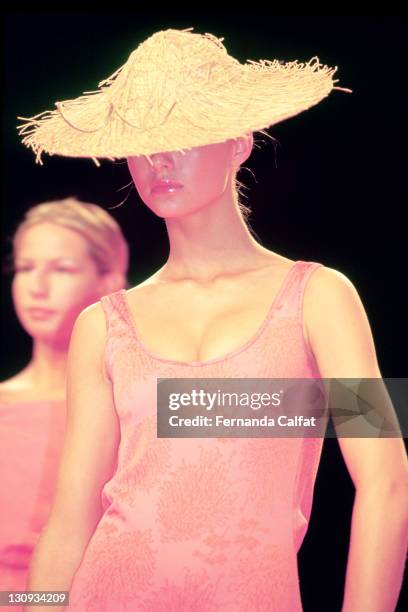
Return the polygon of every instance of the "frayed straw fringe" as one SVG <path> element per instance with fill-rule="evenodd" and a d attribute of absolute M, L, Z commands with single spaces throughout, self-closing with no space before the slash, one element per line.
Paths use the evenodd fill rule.
<path fill-rule="evenodd" d="M 41 153 L 91 158 L 98 167 L 98 158 L 116 159 L 130 155 L 146 155 L 151 162 L 150 155 L 162 151 L 180 151 L 237 137 L 250 131 L 258 131 L 297 114 L 316 104 L 330 93 L 332 89 L 350 93 L 350 89 L 336 86 L 333 77 L 337 70 L 321 64 L 317 55 L 304 63 L 296 61 L 284 63 L 278 60 L 248 60 L 244 65 L 228 55 L 221 39 L 209 34 L 201 35 L 191 33 L 192 27 L 182 31 L 170 30 L 156 33 L 139 46 L 130 56 L 127 62 L 99 84 L 99 89 L 85 92 L 78 98 L 56 103 L 56 110 L 42 112 L 30 118 L 18 117 L 24 123 L 17 127 L 23 143 L 36 153 L 36 162 L 42 164 Z"/>

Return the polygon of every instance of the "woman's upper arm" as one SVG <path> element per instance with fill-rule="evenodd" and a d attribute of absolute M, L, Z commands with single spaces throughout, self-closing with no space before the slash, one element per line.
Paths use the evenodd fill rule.
<path fill-rule="evenodd" d="M 112 395 L 112 386 L 105 371 L 104 360 L 106 335 L 104 314 L 100 303 L 96 303 L 82 311 L 77 319 L 72 332 L 69 350 L 67 374 L 67 419 L 64 445 L 61 458 L 56 492 L 49 522 L 55 521 L 59 525 L 64 521 L 68 524 L 72 524 L 77 536 L 87 539 L 92 534 L 101 515 L 101 502 L 100 495 L 102 487 L 112 476 L 116 467 L 117 452 L 120 439 L 120 431 Z"/>
<path fill-rule="evenodd" d="M 350 280 L 343 274 L 333 269 L 324 266 L 314 271 L 310 278 L 305 290 L 304 303 L 305 325 L 309 342 L 317 362 L 322 378 L 381 378 L 374 342 L 368 318 L 358 292 Z"/>
<path fill-rule="evenodd" d="M 323 267 L 316 270 L 310 278 L 305 295 L 304 308 L 307 336 L 322 378 L 350 378 L 361 379 L 376 378 L 375 384 L 380 386 L 375 394 L 380 404 L 377 408 L 391 420 L 396 416 L 386 390 L 380 389 L 383 384 L 377 358 L 374 341 L 366 312 L 356 289 L 352 283 L 345 275 L 331 268 Z M 405 449 L 402 439 L 397 437 L 380 438 L 374 437 L 343 437 L 338 434 L 338 441 L 346 465 L 355 486 L 359 488 L 377 486 L 395 489 L 400 485 L 406 489 L 408 481 L 408 463 Z"/>

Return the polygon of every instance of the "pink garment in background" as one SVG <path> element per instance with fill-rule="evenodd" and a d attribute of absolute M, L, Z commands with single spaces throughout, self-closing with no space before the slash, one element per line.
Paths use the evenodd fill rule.
<path fill-rule="evenodd" d="M 57 401 L 21 401 L 17 403 L 10 403 L 3 401 L 0 404 L 0 590 L 25 590 L 29 564 L 33 550 L 48 517 L 55 489 L 59 458 L 63 443 L 66 412 L 65 402 Z M 22 608 L 14 606 L 0 608 L 16 612 Z"/>
<path fill-rule="evenodd" d="M 202 362 L 186 362 L 166 359 L 152 353 L 138 337 L 124 289 L 101 299 L 107 322 L 106 364 L 113 383 L 114 399 L 121 427 L 121 439 L 116 472 L 101 491 L 104 513 L 89 543 L 72 584 L 69 610 L 89 611 L 210 612 L 268 611 L 291 612 L 302 610 L 297 563 L 297 554 L 306 532 L 311 510 L 314 484 L 323 442 L 322 438 L 178 438 L 156 438 L 156 378 L 321 378 L 315 360 L 304 340 L 302 328 L 302 308 L 305 285 L 312 272 L 322 264 L 297 260 L 287 275 L 264 321 L 254 336 L 241 347 L 220 357 Z"/>

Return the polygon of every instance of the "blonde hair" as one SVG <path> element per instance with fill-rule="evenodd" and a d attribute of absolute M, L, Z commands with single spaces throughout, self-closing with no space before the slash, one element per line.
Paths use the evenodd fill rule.
<path fill-rule="evenodd" d="M 253 235 L 261 244 L 261 240 L 252 227 L 249 220 L 252 213 L 252 210 L 250 206 L 242 201 L 241 198 L 247 199 L 244 191 L 250 190 L 247 186 L 237 178 L 237 176 L 241 170 L 247 170 L 252 176 L 256 182 L 255 174 L 248 168 L 242 165 L 241 165 L 235 173 L 234 182 L 234 189 L 236 205 L 251 235 Z M 252 132 L 253 140 L 253 149 L 260 149 L 266 144 L 266 140 L 258 139 L 257 134 L 265 137 L 273 143 L 275 151 L 275 165 L 276 163 L 276 149 L 280 142 L 265 130 L 258 130 L 258 132 Z"/>
<path fill-rule="evenodd" d="M 36 205 L 27 211 L 23 219 L 19 225 L 12 239 L 13 257 L 15 257 L 18 238 L 25 229 L 44 222 L 49 222 L 75 231 L 82 235 L 88 244 L 89 254 L 96 263 L 99 273 L 118 272 L 124 276 L 125 283 L 129 260 L 129 252 L 128 245 L 119 225 L 109 213 L 96 204 L 81 201 L 74 197 L 68 197 L 64 199 L 48 201 Z"/>

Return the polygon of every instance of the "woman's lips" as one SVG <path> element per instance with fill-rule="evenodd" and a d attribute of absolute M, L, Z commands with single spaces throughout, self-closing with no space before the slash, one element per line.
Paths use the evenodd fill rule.
<path fill-rule="evenodd" d="M 46 319 L 53 315 L 55 311 L 53 310 L 38 307 L 34 307 L 32 308 L 28 308 L 27 310 L 30 316 L 34 319 L 36 319 L 40 320 Z"/>
<path fill-rule="evenodd" d="M 182 184 L 176 181 L 168 180 L 160 180 L 162 181 L 157 181 L 152 184 L 151 191 L 152 194 L 172 193 L 179 190 L 183 188 Z"/>

